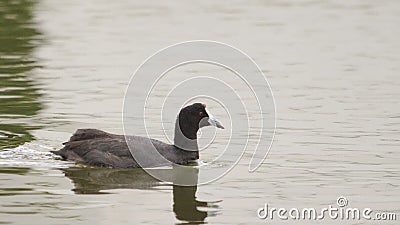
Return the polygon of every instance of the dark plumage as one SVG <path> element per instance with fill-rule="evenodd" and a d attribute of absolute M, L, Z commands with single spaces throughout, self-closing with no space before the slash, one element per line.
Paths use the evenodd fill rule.
<path fill-rule="evenodd" d="M 183 108 L 180 112 L 177 119 L 175 130 L 174 145 L 167 144 L 157 140 L 138 136 L 128 136 L 112 134 L 96 129 L 78 129 L 72 136 L 69 141 L 65 142 L 63 148 L 57 151 L 50 151 L 53 153 L 60 156 L 64 159 L 94 166 L 117 168 L 131 168 L 146 167 L 165 166 L 163 162 L 154 157 L 145 157 L 145 160 L 141 160 L 140 166 L 133 157 L 126 142 L 127 140 L 130 146 L 134 146 L 133 154 L 143 155 L 146 156 L 146 151 L 154 146 L 159 153 L 170 162 L 180 164 L 187 164 L 199 158 L 197 142 L 197 133 L 198 129 L 204 126 L 212 125 L 220 128 L 224 128 L 219 121 L 214 118 L 206 109 L 205 104 L 196 103 Z"/>

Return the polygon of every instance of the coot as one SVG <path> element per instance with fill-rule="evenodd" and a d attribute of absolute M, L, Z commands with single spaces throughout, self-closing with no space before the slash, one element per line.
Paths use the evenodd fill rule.
<path fill-rule="evenodd" d="M 213 117 L 207 109 L 205 104 L 199 103 L 195 103 L 181 109 L 176 120 L 175 128 L 174 145 L 167 144 L 157 140 L 139 136 L 128 136 L 112 134 L 96 129 L 78 129 L 71 137 L 69 141 L 63 143 L 64 147 L 57 151 L 50 151 L 53 153 L 60 156 L 65 160 L 73 161 L 90 165 L 113 168 L 129 168 L 150 167 L 163 166 L 159 160 L 155 157 L 142 157 L 140 165 L 132 155 L 128 147 L 127 141 L 132 148 L 133 155 L 142 155 L 150 154 L 148 149 L 154 148 L 166 159 L 170 162 L 183 165 L 199 159 L 199 155 L 197 141 L 197 131 L 202 127 L 211 125 L 223 129 L 222 125 L 217 119 Z"/>

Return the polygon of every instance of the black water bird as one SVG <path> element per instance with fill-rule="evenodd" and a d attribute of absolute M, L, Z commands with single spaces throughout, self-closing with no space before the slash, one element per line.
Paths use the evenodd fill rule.
<path fill-rule="evenodd" d="M 164 166 L 165 160 L 159 160 L 160 157 L 153 157 L 149 149 L 153 148 L 165 159 L 172 163 L 183 165 L 188 164 L 200 158 L 199 155 L 197 141 L 197 133 L 200 128 L 206 126 L 214 126 L 218 128 L 224 129 L 221 123 L 206 109 L 206 105 L 201 103 L 195 103 L 181 109 L 176 120 L 175 129 L 174 144 L 172 145 L 150 138 L 138 136 L 128 136 L 112 134 L 96 129 L 79 129 L 71 136 L 70 140 L 64 143 L 64 147 L 57 151 L 51 151 L 66 160 L 96 166 L 114 168 L 130 168 L 151 167 Z M 140 163 L 137 163 L 136 156 L 140 158 Z"/>

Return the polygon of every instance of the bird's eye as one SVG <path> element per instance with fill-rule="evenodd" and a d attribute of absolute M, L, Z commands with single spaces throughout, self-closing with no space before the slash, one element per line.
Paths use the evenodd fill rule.
<path fill-rule="evenodd" d="M 199 112 L 199 116 L 203 116 L 203 112 Z"/>

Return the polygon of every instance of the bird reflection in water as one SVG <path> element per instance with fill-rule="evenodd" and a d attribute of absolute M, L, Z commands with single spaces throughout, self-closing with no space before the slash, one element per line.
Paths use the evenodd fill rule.
<path fill-rule="evenodd" d="M 206 218 L 218 215 L 220 210 L 219 201 L 198 201 L 196 195 L 197 189 L 197 185 L 193 186 L 185 186 L 175 185 L 171 183 L 162 182 L 149 175 L 145 170 L 139 168 L 133 169 L 116 169 L 84 167 L 74 167 L 70 168 L 62 169 L 66 177 L 72 180 L 74 187 L 73 191 L 77 194 L 108 194 L 106 190 L 117 189 L 133 189 L 150 190 L 165 186 L 172 186 L 173 192 L 173 210 L 178 220 L 193 223 L 204 223 Z M 194 167 L 190 167 L 186 166 L 182 171 L 182 167 L 175 167 L 172 169 L 152 169 L 159 174 L 163 174 L 163 177 L 170 176 L 172 180 L 190 179 L 192 183 L 197 183 L 198 177 L 198 169 Z"/>

